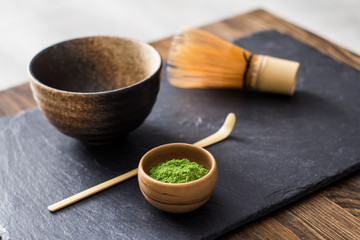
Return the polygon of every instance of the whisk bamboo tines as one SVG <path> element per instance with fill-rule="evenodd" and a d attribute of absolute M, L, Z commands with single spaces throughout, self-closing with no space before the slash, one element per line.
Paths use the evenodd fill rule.
<path fill-rule="evenodd" d="M 250 88 L 261 91 L 290 95 L 292 95 L 295 89 L 298 70 L 300 65 L 298 62 L 262 55 L 257 55 L 252 53 L 203 30 L 197 29 L 189 29 L 175 36 L 170 49 L 167 70 L 168 80 L 172 85 L 183 88 Z"/>

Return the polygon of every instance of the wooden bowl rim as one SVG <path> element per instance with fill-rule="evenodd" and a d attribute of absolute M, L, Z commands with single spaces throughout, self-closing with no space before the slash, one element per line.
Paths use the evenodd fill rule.
<path fill-rule="evenodd" d="M 201 147 L 196 146 L 192 144 L 184 143 L 169 143 L 167 144 L 161 145 L 150 150 L 148 152 L 144 154 L 139 163 L 138 170 L 139 168 L 139 174 L 147 180 L 164 187 L 172 187 L 177 188 L 190 185 L 193 184 L 198 184 L 204 181 L 206 181 L 210 178 L 215 174 L 217 170 L 217 166 L 216 161 L 212 154 L 207 150 Z M 185 147 L 196 149 L 205 153 L 208 157 L 211 163 L 211 168 L 207 174 L 201 178 L 200 178 L 196 180 L 184 183 L 168 183 L 160 181 L 157 180 L 149 176 L 144 170 L 142 166 L 145 158 L 150 152 L 156 151 L 161 148 L 171 147 L 176 145 L 187 146 Z"/>

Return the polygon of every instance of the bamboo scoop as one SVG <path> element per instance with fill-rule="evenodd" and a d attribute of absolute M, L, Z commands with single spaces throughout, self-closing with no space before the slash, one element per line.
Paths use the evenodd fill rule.
<path fill-rule="evenodd" d="M 126 173 L 102 183 L 81 192 L 67 198 L 47 207 L 49 211 L 54 212 L 81 200 L 110 187 L 137 175 L 139 169 L 135 169 Z M 226 118 L 223 124 L 219 130 L 213 134 L 193 144 L 200 147 L 205 147 L 221 141 L 228 137 L 232 131 L 235 124 L 236 117 L 234 113 L 229 113 Z"/>

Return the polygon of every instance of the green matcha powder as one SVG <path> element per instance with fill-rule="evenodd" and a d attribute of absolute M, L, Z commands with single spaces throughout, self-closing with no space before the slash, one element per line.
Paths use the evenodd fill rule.
<path fill-rule="evenodd" d="M 193 181 L 201 178 L 206 175 L 209 171 L 201 165 L 195 162 L 191 162 L 187 159 L 174 159 L 167 161 L 163 162 L 150 169 L 148 175 L 156 180 L 168 183 L 183 183 Z"/>

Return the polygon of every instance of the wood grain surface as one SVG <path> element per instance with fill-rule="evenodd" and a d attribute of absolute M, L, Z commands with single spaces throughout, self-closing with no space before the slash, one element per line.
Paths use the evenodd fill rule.
<path fill-rule="evenodd" d="M 349 177 L 318 192 L 311 195 L 306 198 L 271 214 L 266 217 L 238 229 L 222 237 L 222 239 L 360 239 L 360 174 L 356 173 Z M 286 33 L 326 54 L 359 70 L 360 70 L 360 57 L 334 44 L 288 22 L 263 10 L 257 10 L 237 16 L 202 27 L 228 40 L 231 40 L 264 30 L 275 29 L 281 32 Z M 36 104 L 32 97 L 31 91 L 28 82 L 19 86 L 0 92 L 0 117 L 11 115 L 15 114 L 23 110 L 34 108 Z M 158 49 L 165 61 L 171 41 L 171 38 L 167 38 L 151 44 Z"/>

